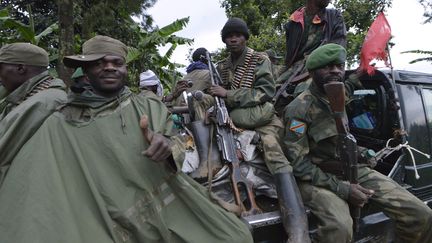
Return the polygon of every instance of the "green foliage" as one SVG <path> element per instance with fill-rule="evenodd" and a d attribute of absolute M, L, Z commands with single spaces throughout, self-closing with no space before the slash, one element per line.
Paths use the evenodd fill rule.
<path fill-rule="evenodd" d="M 424 55 L 429 55 L 426 57 L 418 58 L 413 60 L 409 62 L 411 64 L 424 61 L 432 63 L 432 51 L 418 50 L 412 50 L 403 52 L 401 53 L 407 54 L 405 53 L 410 53 Z"/>
<path fill-rule="evenodd" d="M 225 9 L 227 16 L 234 16 L 242 18 L 246 21 L 251 32 L 251 37 L 248 43 L 249 46 L 259 51 L 263 51 L 270 48 L 274 49 L 280 56 L 285 53 L 285 36 L 283 25 L 288 21 L 290 14 L 300 7 L 305 4 L 305 0 L 222 0 L 221 4 Z M 333 2 L 336 8 L 341 10 L 349 32 L 347 38 L 348 64 L 350 65 L 357 62 L 361 47 L 365 36 L 370 25 L 377 15 L 379 11 L 387 9 L 391 6 L 392 0 L 335 0 Z"/>
<path fill-rule="evenodd" d="M 178 45 L 191 44 L 192 40 L 174 35 L 178 31 L 183 29 L 188 24 L 189 18 L 181 19 L 161 28 L 154 26 L 152 17 L 146 13 L 147 9 L 153 6 L 156 0 L 126 0 L 122 1 L 114 0 L 82 0 L 73 2 L 73 17 L 75 37 L 70 43 L 74 43 L 74 53 L 80 53 L 83 42 L 96 35 L 106 35 L 120 40 L 128 46 L 130 52 L 128 56 L 129 83 L 133 89 L 137 89 L 139 73 L 151 68 L 160 78 L 169 89 L 180 76 L 176 69 L 181 66 L 168 60 Z M 58 13 L 58 6 L 63 0 L 32 1 L 28 0 L 2 0 L 0 4 L 0 44 L 22 41 L 30 42 L 44 48 L 50 52 L 50 60 L 54 68 L 59 54 L 59 32 L 57 22 L 59 18 Z M 169 46 L 169 49 L 165 55 L 160 55 L 158 50 L 159 46 Z M 133 20 L 132 16 L 139 19 L 139 24 Z"/>
<path fill-rule="evenodd" d="M 424 7 L 424 12 L 423 16 L 426 18 L 424 22 L 425 24 L 427 23 L 431 23 L 432 21 L 432 1 L 430 0 L 419 0 L 420 4 Z"/>
<path fill-rule="evenodd" d="M 183 29 L 189 23 L 189 18 L 184 18 L 175 21 L 172 23 L 159 29 L 157 27 L 155 30 L 148 32 L 141 30 L 137 25 L 136 28 L 139 38 L 134 47 L 130 47 L 127 59 L 129 70 L 129 74 L 130 80 L 137 80 L 129 85 L 134 86 L 138 84 L 139 74 L 144 71 L 150 69 L 156 73 L 166 88 L 167 87 L 169 91 L 174 84 L 181 76 L 181 74 L 175 70 L 181 65 L 175 63 L 171 63 L 169 60 L 172 54 L 178 45 L 191 44 L 193 40 L 191 39 L 175 36 L 174 33 Z M 170 45 L 170 47 L 164 56 L 161 56 L 158 51 L 158 47 Z"/>
<path fill-rule="evenodd" d="M 301 6 L 304 0 L 223 0 L 220 4 L 224 7 L 228 17 L 239 17 L 245 20 L 251 32 L 251 36 L 248 42 L 248 46 L 258 51 L 264 51 L 271 48 L 281 55 L 285 52 L 285 39 L 283 26 L 293 11 Z"/>
<path fill-rule="evenodd" d="M 374 20 L 380 11 L 384 11 L 390 7 L 392 3 L 392 0 L 377 0 L 373 1 L 367 0 L 335 0 L 334 3 L 335 7 L 342 10 L 342 12 L 347 29 L 349 32 L 347 38 L 347 51 L 348 55 L 347 60 L 348 67 L 358 62 L 361 48 L 363 42 L 369 28 L 371 24 Z"/>
<path fill-rule="evenodd" d="M 432 21 L 432 1 L 430 0 L 419 0 L 420 4 L 424 7 L 424 12 L 423 16 L 427 19 L 424 22 L 424 24 L 431 23 Z M 411 53 L 423 55 L 429 55 L 426 57 L 418 58 L 413 60 L 409 62 L 411 64 L 424 61 L 428 62 L 432 62 L 432 51 L 418 50 L 409 50 L 411 51 L 406 51 L 401 53 Z"/>
<path fill-rule="evenodd" d="M 9 15 L 8 9 L 2 9 L 0 12 L 0 46 L 7 43 L 20 42 L 29 42 L 33 44 L 38 45 L 43 37 L 45 37 L 56 31 L 57 31 L 58 27 L 57 23 L 54 23 L 49 26 L 40 33 L 36 34 L 34 29 L 34 25 L 27 25 L 21 22 L 16 20 Z M 6 30 L 8 31 L 1 31 Z"/>

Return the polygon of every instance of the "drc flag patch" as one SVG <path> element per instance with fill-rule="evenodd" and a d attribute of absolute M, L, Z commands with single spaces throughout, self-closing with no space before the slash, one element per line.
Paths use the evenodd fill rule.
<path fill-rule="evenodd" d="M 305 133 L 306 129 L 306 124 L 303 122 L 293 119 L 291 122 L 289 130 L 295 133 L 299 136 L 303 135 Z"/>

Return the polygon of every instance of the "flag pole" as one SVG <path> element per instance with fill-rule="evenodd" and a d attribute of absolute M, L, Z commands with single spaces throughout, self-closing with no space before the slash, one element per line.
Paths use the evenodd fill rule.
<path fill-rule="evenodd" d="M 394 69 L 391 56 L 390 51 L 390 47 L 388 43 L 387 44 L 387 50 L 389 62 L 391 73 L 391 75 L 393 83 L 395 83 L 394 70 Z"/>

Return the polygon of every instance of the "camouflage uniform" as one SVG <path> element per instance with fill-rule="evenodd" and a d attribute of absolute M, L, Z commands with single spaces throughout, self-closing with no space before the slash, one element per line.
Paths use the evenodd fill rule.
<path fill-rule="evenodd" d="M 290 17 L 289 22 L 284 27 L 286 31 L 286 46 L 287 52 L 285 58 L 285 62 L 286 70 L 276 79 L 276 84 L 280 84 L 290 78 L 299 65 L 303 65 L 307 55 L 322 44 L 329 43 L 337 43 L 343 46 L 346 46 L 346 28 L 340 11 L 333 9 L 324 8 L 316 16 L 308 16 L 305 12 L 305 7 L 302 7 L 294 12 Z M 307 71 L 304 67 L 299 73 L 300 74 Z"/>
<path fill-rule="evenodd" d="M 256 52 L 249 48 L 245 48 L 244 52 L 238 59 L 236 63 L 232 63 L 231 55 L 218 64 L 217 68 L 221 76 L 224 88 L 228 90 L 225 101 L 228 108 L 250 107 L 259 105 L 269 101 L 274 94 L 275 90 L 274 80 L 271 73 L 271 65 L 270 61 L 266 55 L 261 53 Z M 261 137 L 264 155 L 264 159 L 269 169 L 272 174 L 279 173 L 284 173 L 291 172 L 292 168 L 284 155 L 279 143 L 280 133 L 283 127 L 279 118 L 275 115 L 269 124 L 256 128 L 255 131 L 259 133 Z M 246 57 L 248 52 L 257 57 L 257 62 L 251 77 L 251 87 L 247 88 L 241 85 L 239 88 L 232 89 L 235 74 L 240 70 L 247 69 Z M 246 73 L 240 81 L 240 84 L 247 82 L 248 78 Z"/>
<path fill-rule="evenodd" d="M 349 194 L 349 183 L 338 178 L 335 174 L 327 173 L 320 169 L 336 159 L 337 132 L 334 119 L 331 114 L 329 103 L 324 94 L 320 93 L 315 83 L 312 83 L 309 88 L 288 105 L 285 112 L 284 151 L 293 166 L 293 171 L 299 182 L 299 186 L 304 203 L 319 220 L 318 231 L 319 242 L 350 242 L 352 238 L 352 222 L 347 201 Z M 391 218 L 396 222 L 396 237 L 403 242 L 432 242 L 432 210 L 422 202 L 391 179 L 363 165 L 359 168 L 358 175 L 359 184 L 364 187 L 375 191 L 369 202 L 379 207 Z"/>
<path fill-rule="evenodd" d="M 6 98 L 7 92 L 7 91 L 4 87 L 4 86 L 0 84 L 0 102 L 2 101 L 5 96 Z"/>
<path fill-rule="evenodd" d="M 183 77 L 183 80 L 191 80 L 193 83 L 192 87 L 188 88 L 185 92 L 190 92 L 198 90 L 204 91 L 208 89 L 211 85 L 211 82 L 210 73 L 208 69 L 197 69 L 187 74 Z M 179 106 L 184 104 L 185 103 L 184 99 L 182 95 L 180 95 L 175 101 L 175 105 Z"/>

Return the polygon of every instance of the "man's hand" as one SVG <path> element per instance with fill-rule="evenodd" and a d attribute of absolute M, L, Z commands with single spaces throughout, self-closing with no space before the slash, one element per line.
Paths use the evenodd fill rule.
<path fill-rule="evenodd" d="M 155 161 L 162 161 L 168 158 L 172 154 L 170 140 L 162 135 L 155 133 L 148 128 L 148 117 L 144 114 L 141 118 L 140 123 L 141 130 L 144 137 L 149 144 L 149 147 L 142 154 Z"/>
<path fill-rule="evenodd" d="M 185 80 L 179 80 L 176 85 L 172 93 L 173 97 L 175 98 L 179 97 L 182 93 L 184 91 L 188 89 L 188 82 Z"/>
<path fill-rule="evenodd" d="M 372 190 L 367 189 L 363 187 L 358 184 L 350 184 L 350 192 L 348 200 L 350 204 L 356 207 L 363 207 L 366 202 L 367 204 L 368 199 L 374 194 L 374 191 Z"/>
<path fill-rule="evenodd" d="M 226 98 L 227 96 L 227 90 L 224 88 L 220 86 L 216 85 L 212 85 L 209 89 L 209 94 L 213 96 L 217 96 L 219 97 Z"/>

